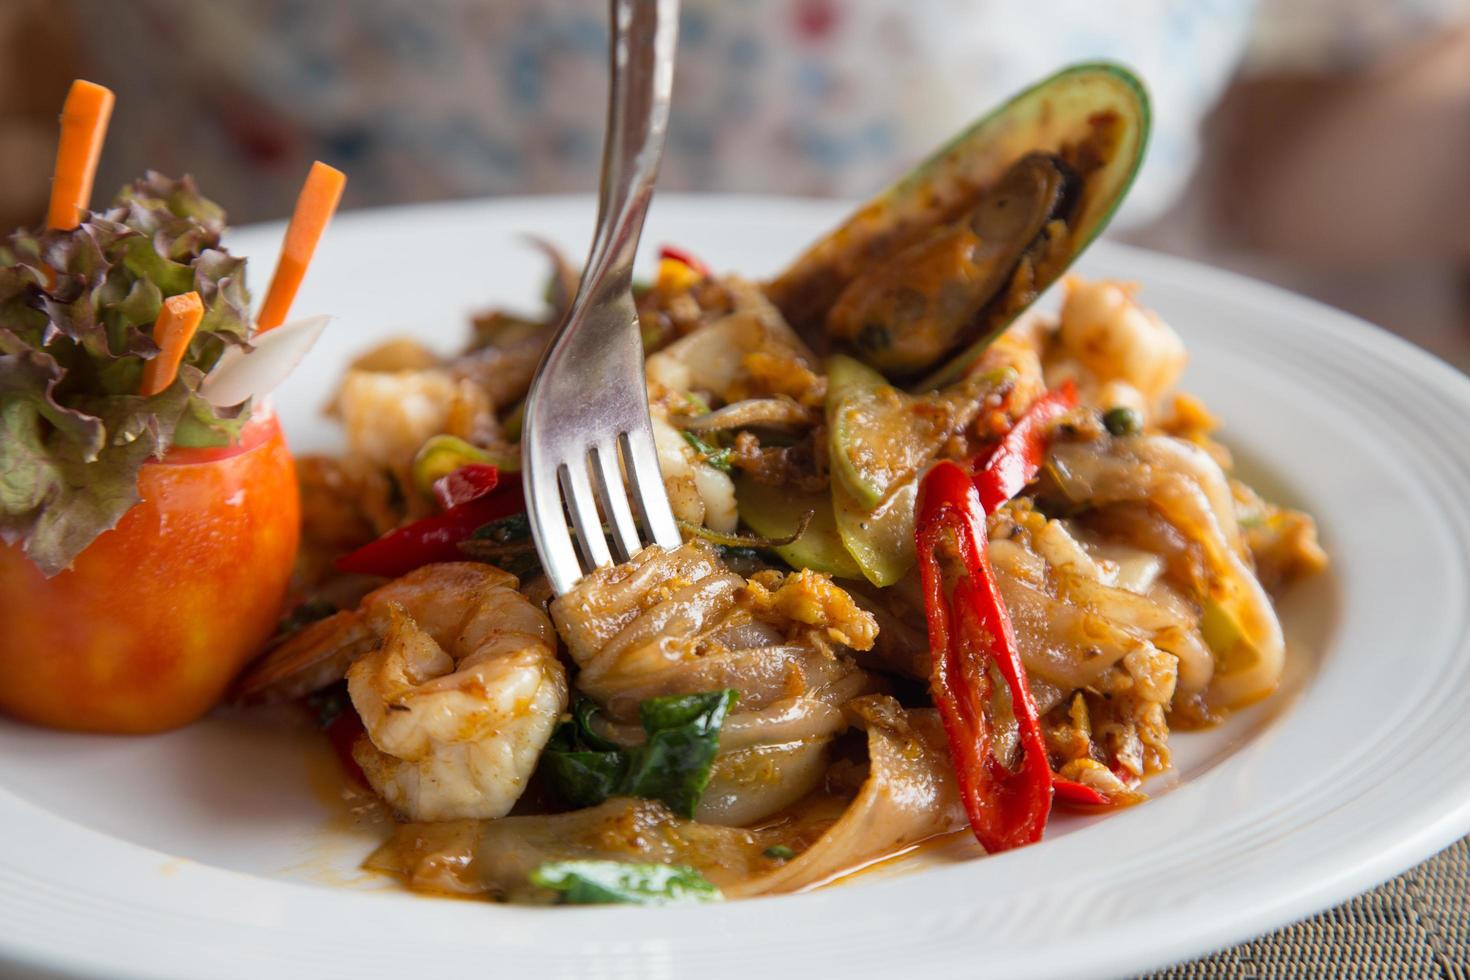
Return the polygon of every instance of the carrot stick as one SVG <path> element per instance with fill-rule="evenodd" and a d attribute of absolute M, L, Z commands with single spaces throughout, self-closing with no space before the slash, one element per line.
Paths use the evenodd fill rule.
<path fill-rule="evenodd" d="M 183 358 L 203 316 L 203 305 L 197 291 L 167 298 L 153 328 L 153 339 L 160 349 L 160 354 L 145 363 L 140 391 L 144 397 L 155 395 L 167 389 L 174 381 Z"/>
<path fill-rule="evenodd" d="M 285 320 L 322 233 L 336 209 L 346 182 L 346 176 L 340 171 L 317 160 L 312 166 L 299 196 L 285 236 L 279 261 L 257 319 L 257 330 L 262 333 L 281 325 Z"/>
<path fill-rule="evenodd" d="M 115 100 L 113 91 L 94 83 L 79 79 L 74 81 L 65 100 L 61 116 L 61 133 L 53 176 L 47 219 L 48 227 L 61 230 L 75 229 L 89 206 L 96 170 Z"/>

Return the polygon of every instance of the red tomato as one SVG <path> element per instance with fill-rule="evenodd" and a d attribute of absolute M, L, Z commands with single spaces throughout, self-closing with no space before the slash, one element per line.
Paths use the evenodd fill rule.
<path fill-rule="evenodd" d="M 247 425 L 239 444 L 222 450 L 181 449 L 143 467 L 138 480 L 142 500 L 80 555 L 71 568 L 47 580 L 18 548 L 0 547 L 0 708 L 23 720 L 59 728 L 100 732 L 141 733 L 175 728 L 199 718 L 217 702 L 234 675 L 271 635 L 279 617 L 299 539 L 299 499 L 294 465 L 275 415 L 266 414 Z"/>

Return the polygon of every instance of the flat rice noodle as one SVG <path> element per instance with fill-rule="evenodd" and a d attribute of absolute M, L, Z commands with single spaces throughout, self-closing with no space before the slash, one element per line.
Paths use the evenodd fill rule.
<path fill-rule="evenodd" d="M 729 897 L 800 891 L 821 885 L 838 876 L 924 840 L 967 826 L 948 753 L 947 741 L 937 711 L 930 709 L 903 709 L 894 698 L 873 695 L 850 702 L 847 709 L 854 722 L 867 729 L 870 771 L 858 794 L 837 822 L 798 856 L 775 870 L 727 887 Z"/>
<path fill-rule="evenodd" d="M 1080 493 L 1091 507 L 1145 503 L 1200 549 L 1209 581 L 1199 584 L 1198 602 L 1215 605 L 1239 638 L 1228 651 L 1215 650 L 1216 667 L 1206 694 L 1215 708 L 1235 707 L 1263 697 L 1275 689 L 1284 665 L 1284 638 L 1274 608 L 1248 563 L 1249 555 L 1240 532 L 1227 479 L 1217 463 L 1197 446 L 1165 436 L 1143 436 L 1090 443 L 1063 443 L 1053 446 L 1050 459 L 1066 472 L 1067 493 Z M 1091 523 L 1094 528 L 1106 528 L 1105 515 L 1098 515 Z"/>
<path fill-rule="evenodd" d="M 782 646 L 735 650 L 718 650 L 676 663 L 654 673 L 617 678 L 615 683 L 591 685 L 578 680 L 577 687 L 598 701 L 619 721 L 636 718 L 638 703 L 646 698 L 733 688 L 740 692 L 736 712 L 758 710 L 782 698 L 823 689 L 859 670 L 849 661 L 825 656 L 802 646 Z"/>
<path fill-rule="evenodd" d="M 740 576 L 724 571 L 684 587 L 666 600 L 651 607 L 617 634 L 592 659 L 582 662 L 577 685 L 591 696 L 600 700 L 599 689 L 617 689 L 626 681 L 633 681 L 668 669 L 697 658 L 703 646 L 700 634 L 711 631 L 732 608 L 737 592 L 746 584 Z"/>
<path fill-rule="evenodd" d="M 1025 550 L 1010 542 L 992 542 L 991 555 L 997 585 L 1013 624 L 1019 652 L 1029 675 L 1048 682 L 1064 694 L 1092 684 L 1109 668 L 1146 640 L 1143 636 L 1118 626 L 1105 616 L 1051 594 L 1016 571 L 1017 565 L 1010 560 L 1014 554 Z"/>
<path fill-rule="evenodd" d="M 696 809 L 695 817 L 699 822 L 737 827 L 749 825 L 793 805 L 821 785 L 828 766 L 828 750 L 833 739 L 829 736 L 781 742 L 762 742 L 731 750 L 722 748 L 712 767 L 710 780 Z"/>
<path fill-rule="evenodd" d="M 713 548 L 691 544 L 671 551 L 650 547 L 623 563 L 597 570 L 577 583 L 572 590 L 552 601 L 549 611 L 574 660 L 580 665 L 590 662 L 619 633 L 658 601 L 656 590 L 658 586 L 673 579 L 694 582 L 725 570 Z"/>
<path fill-rule="evenodd" d="M 646 362 L 646 373 L 650 381 L 676 392 L 705 392 L 727 401 L 739 383 L 748 378 L 747 355 L 759 353 L 814 365 L 818 361 L 776 309 L 753 284 L 732 278 L 725 280 L 735 299 L 736 309 L 729 314 L 696 329 L 651 355 Z"/>
<path fill-rule="evenodd" d="M 493 821 L 403 825 L 367 862 L 367 867 L 400 875 L 415 889 L 463 894 L 488 894 L 515 899 L 547 897 L 527 884 L 531 871 L 548 860 L 592 859 L 685 864 L 697 868 L 730 897 L 800 891 L 817 886 L 926 839 L 963 828 L 965 821 L 937 712 L 926 709 L 904 709 L 892 698 L 874 695 L 849 702 L 849 719 L 867 729 L 870 769 L 856 796 L 847 803 L 816 793 L 771 824 L 754 830 L 679 819 L 658 802 L 617 797 L 589 809 L 551 816 L 515 816 Z M 783 844 L 798 852 L 795 858 L 779 864 L 763 855 L 766 849 Z"/>
<path fill-rule="evenodd" d="M 602 706 L 604 735 L 629 746 L 643 741 L 638 705 L 650 698 L 733 688 L 740 696 L 722 731 L 721 747 L 699 817 L 706 822 L 746 825 L 787 807 L 819 785 L 826 769 L 828 743 L 848 725 L 838 708 L 845 700 L 875 690 L 874 681 L 850 660 L 836 657 L 823 646 L 788 642 L 783 625 L 759 620 L 739 599 L 747 580 L 725 569 L 706 544 L 691 543 L 668 553 L 652 547 L 639 555 L 629 573 L 609 568 L 592 573 L 551 608 L 581 668 L 576 687 Z"/>

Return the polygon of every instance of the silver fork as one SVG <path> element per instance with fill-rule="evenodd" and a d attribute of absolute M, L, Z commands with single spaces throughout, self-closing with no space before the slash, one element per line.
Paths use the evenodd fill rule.
<path fill-rule="evenodd" d="M 677 32 L 678 0 L 611 0 L 611 79 L 596 231 L 579 287 L 562 327 L 544 354 L 526 399 L 522 441 L 523 480 L 531 529 L 541 562 L 555 593 L 562 594 L 592 568 L 626 560 L 650 542 L 672 549 L 681 543 L 658 464 L 648 406 L 641 339 L 631 287 L 633 261 L 661 155 L 668 119 Z M 609 525 L 611 543 L 603 532 L 603 515 Z"/>

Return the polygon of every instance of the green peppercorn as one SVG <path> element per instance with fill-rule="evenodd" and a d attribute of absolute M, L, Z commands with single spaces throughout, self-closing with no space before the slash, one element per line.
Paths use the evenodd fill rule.
<path fill-rule="evenodd" d="M 1142 420 L 1138 412 L 1127 406 L 1117 406 L 1106 411 L 1103 416 L 1103 423 L 1109 433 L 1116 437 L 1135 435 L 1142 431 Z"/>

